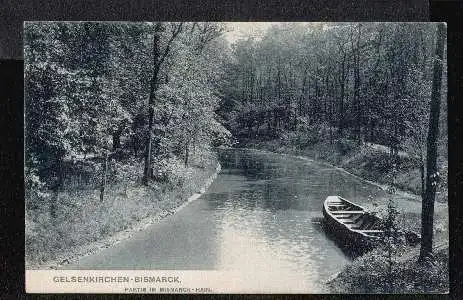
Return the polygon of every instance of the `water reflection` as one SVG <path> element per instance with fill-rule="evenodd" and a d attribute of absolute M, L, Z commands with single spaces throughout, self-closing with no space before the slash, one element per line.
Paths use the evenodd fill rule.
<path fill-rule="evenodd" d="M 323 281 L 341 269 L 349 260 L 346 256 L 325 233 L 322 226 L 321 207 L 326 196 L 333 194 L 340 194 L 367 200 L 372 191 L 361 187 L 362 183 L 334 169 L 330 169 L 310 162 L 269 154 L 238 150 L 225 150 L 220 155 L 223 171 L 203 199 L 216 214 L 221 227 L 219 258 L 216 268 L 239 270 L 245 273 L 254 274 L 259 281 L 272 282 L 269 277 L 278 276 L 280 281 L 285 278 L 283 286 L 297 284 L 308 291 L 324 291 Z"/>
<path fill-rule="evenodd" d="M 238 270 L 241 274 L 241 289 L 249 293 L 270 291 L 277 292 L 326 292 L 323 281 L 347 264 L 349 259 L 324 232 L 321 221 L 323 200 L 329 195 L 341 195 L 361 203 L 370 201 L 368 196 L 382 191 L 336 169 L 313 162 L 279 155 L 248 150 L 231 149 L 219 151 L 219 156 L 222 166 L 222 171 L 204 195 L 181 210 L 128 240 L 99 254 L 82 260 L 75 268 L 104 269 L 166 269 L 189 270 Z"/>

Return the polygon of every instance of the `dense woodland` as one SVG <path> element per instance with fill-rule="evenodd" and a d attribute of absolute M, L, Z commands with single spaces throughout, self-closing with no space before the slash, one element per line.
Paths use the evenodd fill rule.
<path fill-rule="evenodd" d="M 211 141 L 228 133 L 217 121 L 215 113 L 219 100 L 216 91 L 217 78 L 223 73 L 223 43 L 214 39 L 224 30 L 219 24 L 161 24 L 75 23 L 30 23 L 25 27 L 26 93 L 26 162 L 28 179 L 44 181 L 51 187 L 64 187 L 66 162 L 82 160 L 89 158 L 144 158 L 143 178 L 146 185 L 150 179 L 161 179 L 165 174 L 161 170 L 168 160 L 175 156 L 187 165 L 191 148 L 208 146 Z"/>
<path fill-rule="evenodd" d="M 278 140 L 301 149 L 315 143 L 336 144 L 341 152 L 346 146 L 368 143 L 387 147 L 393 157 L 403 152 L 416 159 L 421 171 L 421 185 L 424 198 L 427 140 L 431 98 L 434 76 L 437 33 L 435 24 L 353 23 L 319 23 L 275 24 L 260 36 L 242 38 L 231 44 L 226 39 L 227 26 L 223 23 L 61 23 L 36 22 L 25 24 L 25 122 L 26 196 L 27 212 L 36 223 L 45 222 L 37 216 L 46 214 L 53 226 L 60 226 L 51 220 L 58 218 L 57 210 L 69 204 L 60 203 L 59 194 L 74 189 L 98 189 L 100 202 L 105 201 L 105 188 L 112 183 L 130 182 L 134 185 L 153 186 L 161 182 L 173 186 L 180 183 L 176 179 L 190 167 L 204 167 L 206 159 L 212 159 L 212 147 L 224 144 L 244 144 L 251 140 Z M 446 165 L 446 102 L 441 100 L 438 143 L 439 162 Z M 446 70 L 444 66 L 442 91 L 438 96 L 445 100 Z"/>
<path fill-rule="evenodd" d="M 301 136 L 301 143 L 320 137 L 327 142 L 342 137 L 360 142 L 370 142 L 387 146 L 394 153 L 405 150 L 419 156 L 423 153 L 426 138 L 436 36 L 435 24 L 398 24 L 364 23 L 349 24 L 335 23 L 316 23 L 272 27 L 262 39 L 241 40 L 233 45 L 234 59 L 227 74 L 227 85 L 224 89 L 225 99 L 221 108 L 234 134 L 239 138 L 266 138 L 270 139 L 297 132 L 304 132 L 308 139 Z M 441 118 L 441 137 L 446 135 L 446 115 Z"/>
<path fill-rule="evenodd" d="M 36 22 L 25 24 L 25 132 L 26 222 L 27 246 L 32 259 L 48 259 L 42 253 L 60 252 L 55 248 L 71 248 L 77 244 L 94 240 L 123 229 L 130 223 L 162 208 L 152 206 L 164 199 L 169 210 L 176 200 L 196 191 L 204 181 L 205 171 L 200 170 L 214 164 L 214 159 L 210 147 L 228 138 L 229 132 L 221 125 L 215 112 L 220 100 L 216 87 L 225 70 L 223 64 L 228 60 L 225 40 L 217 38 L 224 32 L 224 25 L 212 23 L 99 23 L 88 22 L 70 23 Z M 50 240 L 68 240 L 71 231 L 77 231 L 67 245 L 51 244 Z M 122 185 L 124 197 L 120 198 L 118 192 Z M 93 191 L 97 191 L 99 200 L 94 200 Z M 139 186 L 153 188 L 148 193 Z M 89 228 L 77 228 L 78 224 L 84 224 Z M 102 219 L 89 226 L 97 218 Z"/>

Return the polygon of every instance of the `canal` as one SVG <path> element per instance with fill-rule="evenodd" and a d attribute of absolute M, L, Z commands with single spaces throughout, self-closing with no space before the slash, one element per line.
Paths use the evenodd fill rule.
<path fill-rule="evenodd" d="M 268 285 L 278 284 L 278 290 L 289 291 L 326 292 L 323 282 L 331 275 L 340 271 L 350 260 L 324 232 L 322 226 L 322 204 L 327 195 L 341 195 L 362 204 L 371 201 L 368 196 L 384 197 L 385 193 L 379 188 L 335 168 L 318 163 L 289 156 L 244 149 L 227 149 L 218 151 L 222 170 L 205 194 L 175 214 L 164 219 L 132 237 L 94 255 L 83 258 L 74 265 L 67 266 L 68 269 L 84 269 L 209 270 L 233 270 L 248 274 L 253 281 L 253 287 L 257 281 L 263 290 Z"/>

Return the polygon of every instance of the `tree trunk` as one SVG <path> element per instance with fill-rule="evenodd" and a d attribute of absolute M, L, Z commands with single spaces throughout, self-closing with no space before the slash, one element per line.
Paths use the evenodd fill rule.
<path fill-rule="evenodd" d="M 138 153 L 138 141 L 134 138 L 132 138 L 132 145 L 133 153 L 134 157 L 137 157 Z"/>
<path fill-rule="evenodd" d="M 113 144 L 113 151 L 114 151 L 119 148 L 120 148 L 120 138 L 121 134 L 119 132 L 115 132 L 115 134 L 114 132 L 112 136 Z"/>
<path fill-rule="evenodd" d="M 159 84 L 159 74 L 161 66 L 170 50 L 170 47 L 172 43 L 182 30 L 183 23 L 180 23 L 173 31 L 162 52 L 162 54 L 160 48 L 160 38 L 164 29 L 162 22 L 156 22 L 153 38 L 153 61 L 154 65 L 153 72 L 150 82 L 150 91 L 148 104 L 149 110 L 148 135 L 145 142 L 145 157 L 143 181 L 143 185 L 148 185 L 149 180 L 152 176 L 153 173 L 151 167 L 152 138 L 154 119 L 154 107 L 156 94 Z"/>
<path fill-rule="evenodd" d="M 277 77 L 277 90 L 278 104 L 282 103 L 281 102 L 281 67 L 280 58 L 278 58 L 278 62 Z"/>
<path fill-rule="evenodd" d="M 361 28 L 361 24 L 358 24 L 358 32 L 354 59 L 355 63 L 354 74 L 354 99 L 355 107 L 354 105 L 355 113 L 355 127 L 357 142 L 361 145 L 361 128 L 363 121 L 362 107 L 360 101 L 360 88 L 361 84 L 360 77 L 360 46 Z"/>
<path fill-rule="evenodd" d="M 53 177 L 52 175 L 51 185 L 50 190 L 51 188 L 52 193 L 49 205 L 50 214 L 53 224 L 55 224 L 57 217 L 57 212 L 59 197 L 59 191 L 63 189 L 64 185 L 63 161 L 59 160 L 55 161 L 56 166 L 56 170 L 52 171 Z"/>
<path fill-rule="evenodd" d="M 151 170 L 151 161 L 152 141 L 153 119 L 153 115 L 154 115 L 152 106 L 155 104 L 151 104 L 152 100 L 151 102 L 150 100 L 149 115 L 148 136 L 146 141 L 145 152 L 144 170 L 143 183 L 144 185 L 148 185 L 148 182 L 150 178 Z"/>
<path fill-rule="evenodd" d="M 269 111 L 265 114 L 267 114 L 267 134 L 269 137 L 272 136 L 272 130 L 271 125 L 272 119 L 272 115 L 271 111 Z"/>
<path fill-rule="evenodd" d="M 184 164 L 185 162 L 185 167 L 188 167 L 189 153 L 189 142 L 186 142 L 185 147 L 185 159 Z"/>
<path fill-rule="evenodd" d="M 112 135 L 113 147 L 113 151 L 120 148 L 121 147 L 121 143 L 120 140 L 124 127 L 123 129 L 123 125 L 120 125 L 115 132 L 114 131 Z"/>
<path fill-rule="evenodd" d="M 50 199 L 50 203 L 49 208 L 50 212 L 50 216 L 53 221 L 54 222 L 57 216 L 56 211 L 58 200 L 59 191 L 59 187 L 57 183 L 52 189 L 52 195 Z"/>
<path fill-rule="evenodd" d="M 344 123 L 344 95 L 345 91 L 344 90 L 345 88 L 344 83 L 341 83 L 341 91 L 339 109 L 339 125 L 338 129 L 339 137 L 342 137 L 343 135 Z"/>
<path fill-rule="evenodd" d="M 328 103 L 329 93 L 329 82 L 328 73 L 326 73 L 325 76 L 325 82 L 324 101 L 324 110 L 325 112 L 323 121 L 328 122 L 329 122 L 329 115 L 330 115 Z"/>
<path fill-rule="evenodd" d="M 441 95 L 441 89 L 443 57 L 445 42 L 446 29 L 444 22 L 437 25 L 437 37 L 436 54 L 434 60 L 434 66 L 432 90 L 430 109 L 429 127 L 427 143 L 427 169 L 425 198 L 422 204 L 422 223 L 420 256 L 419 260 L 423 261 L 432 254 L 433 234 L 433 226 L 434 204 L 437 185 L 438 181 L 437 166 L 437 142 L 439 130 L 439 118 Z"/>
<path fill-rule="evenodd" d="M 148 121 L 148 135 L 146 140 L 145 153 L 143 184 L 148 185 L 149 180 L 151 176 L 151 162 L 152 142 L 152 138 L 154 111 L 155 94 L 158 87 L 158 78 L 160 67 L 160 62 L 159 58 L 160 54 L 160 37 L 162 30 L 163 32 L 162 24 L 158 22 L 155 27 L 153 42 L 153 55 L 154 67 L 153 72 L 150 83 L 150 91 L 148 105 L 149 112 Z"/>
<path fill-rule="evenodd" d="M 425 201 L 425 181 L 425 163 L 422 151 L 420 153 L 420 167 L 421 185 L 421 200 L 424 201 Z"/>
<path fill-rule="evenodd" d="M 107 174 L 108 162 L 108 151 L 106 151 L 105 156 L 104 168 L 103 169 L 101 185 L 100 190 L 100 201 L 102 202 L 104 199 L 104 195 L 106 183 Z"/>
<path fill-rule="evenodd" d="M 339 137 L 343 137 L 344 123 L 344 106 L 345 90 L 347 75 L 346 73 L 348 73 L 346 70 L 346 55 L 344 52 L 341 65 L 340 86 L 341 91 L 340 92 L 339 114 L 339 125 L 338 129 Z"/>

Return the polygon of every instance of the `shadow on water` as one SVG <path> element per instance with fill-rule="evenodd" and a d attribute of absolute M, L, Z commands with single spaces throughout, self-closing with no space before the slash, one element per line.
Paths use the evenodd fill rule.
<path fill-rule="evenodd" d="M 342 252 L 345 256 L 352 260 L 364 254 L 365 254 L 365 250 L 361 250 L 357 245 L 346 239 L 342 239 L 337 235 L 327 226 L 323 217 L 315 217 L 311 219 L 311 221 L 317 231 L 322 233 L 330 239 Z"/>

